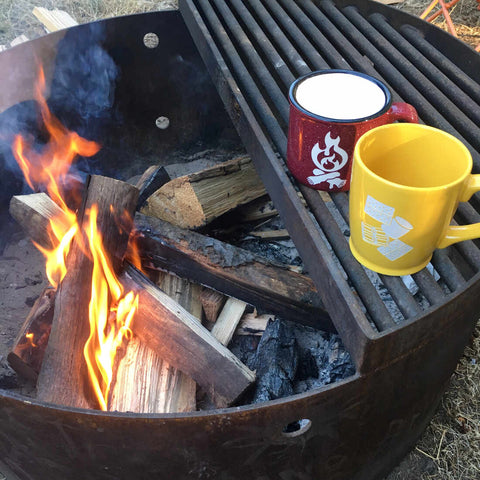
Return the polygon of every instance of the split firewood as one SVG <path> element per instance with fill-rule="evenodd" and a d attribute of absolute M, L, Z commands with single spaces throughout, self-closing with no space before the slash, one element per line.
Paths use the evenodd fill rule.
<path fill-rule="evenodd" d="M 52 327 L 37 385 L 37 399 L 44 401 L 69 406 L 87 408 L 95 408 L 97 403 L 90 389 L 86 383 L 88 378 L 87 367 L 84 358 L 84 346 L 89 336 L 88 314 L 93 265 L 91 259 L 85 254 L 80 235 L 76 235 L 66 259 L 67 272 L 57 289 Z M 113 264 L 118 266 L 127 247 L 129 232 L 127 225 L 119 229 L 118 220 L 125 212 L 132 217 L 137 203 L 138 189 L 128 184 L 114 179 L 98 176 L 91 176 L 85 200 L 85 209 L 90 209 L 94 204 L 98 206 L 97 225 L 102 234 L 105 251 L 109 252 Z M 83 224 L 83 219 L 80 215 L 79 224 Z"/>
<path fill-rule="evenodd" d="M 251 304 L 273 313 L 280 317 L 330 332 L 336 331 L 328 315 L 323 308 L 316 289 L 311 279 L 307 276 L 274 264 L 259 256 L 234 246 L 201 234 L 176 227 L 165 221 L 138 214 L 135 217 L 135 229 L 134 236 L 145 263 L 157 268 L 161 268 Z"/>
<path fill-rule="evenodd" d="M 257 315 L 254 313 L 246 313 L 241 319 L 237 329 L 235 332 L 236 335 L 256 335 L 261 336 L 265 330 L 269 321 L 273 321 L 275 317 L 273 314 L 267 314 Z"/>
<path fill-rule="evenodd" d="M 225 407 L 235 402 L 255 380 L 255 374 L 244 365 L 203 326 L 198 319 L 192 315 L 157 287 L 146 277 L 133 267 L 128 265 L 120 280 L 126 288 L 139 294 L 139 307 L 131 327 L 133 332 L 147 345 L 177 368 L 190 375 L 207 393 L 217 407 Z"/>
<path fill-rule="evenodd" d="M 196 407 L 196 382 L 189 376 L 172 366 L 135 335 L 127 343 L 124 356 L 117 361 L 115 380 L 109 404 L 109 410 L 127 411 L 142 413 L 169 413 L 194 411 Z M 200 318 L 201 314 L 201 304 L 199 300 L 199 294 L 201 287 L 164 272 L 158 272 L 156 283 L 167 294 L 193 315 Z M 147 169 L 135 185 L 140 192 L 137 206 L 137 210 L 150 194 L 154 192 L 171 178 L 163 167 L 154 166 Z"/>
<path fill-rule="evenodd" d="M 10 42 L 10 46 L 13 47 L 21 44 L 28 41 L 29 39 L 26 35 L 22 34 Z"/>
<path fill-rule="evenodd" d="M 136 187 L 140 190 L 137 206 L 137 211 L 142 208 L 149 197 L 164 185 L 171 180 L 171 178 L 166 169 L 162 166 L 151 166 L 145 171 L 136 184 Z"/>
<path fill-rule="evenodd" d="M 9 209 L 11 215 L 23 229 L 30 239 L 45 248 L 50 249 L 56 246 L 52 242 L 51 234 L 49 236 L 49 224 L 50 220 L 55 219 L 63 224 L 62 228 L 65 233 L 68 229 L 69 225 L 61 209 L 46 193 L 38 193 L 36 194 L 16 196 L 11 198 Z"/>
<path fill-rule="evenodd" d="M 55 297 L 55 290 L 51 287 L 47 287 L 40 295 L 32 307 L 28 316 L 18 334 L 15 340 L 12 351 L 8 354 L 7 359 L 11 367 L 22 377 L 29 380 L 36 381 L 39 374 L 50 333 L 51 326 L 53 318 Z"/>
<path fill-rule="evenodd" d="M 200 321 L 188 312 L 130 265 L 120 278 L 126 290 L 132 290 L 139 294 L 139 307 L 131 328 L 134 334 L 161 357 L 168 360 L 171 364 L 188 374 L 209 394 L 217 407 L 224 407 L 234 402 L 255 380 L 254 374 L 201 325 Z M 19 219 L 25 218 L 25 215 L 20 215 Z M 25 206 L 25 201 L 18 204 Z"/>
<path fill-rule="evenodd" d="M 32 12 L 35 17 L 43 24 L 47 32 L 53 32 L 61 29 L 68 28 L 79 24 L 66 12 L 61 10 L 49 10 L 45 8 L 41 7 L 35 7 Z"/>
<path fill-rule="evenodd" d="M 278 215 L 278 212 L 269 197 L 262 197 L 242 206 L 237 209 L 238 214 L 238 218 L 240 222 L 255 222 L 261 220 L 265 220 L 269 219 Z"/>
<path fill-rule="evenodd" d="M 212 335 L 224 345 L 227 346 L 232 338 L 235 331 L 245 311 L 247 304 L 240 300 L 233 298 L 229 298 L 226 302 L 216 322 L 211 331 Z"/>
<path fill-rule="evenodd" d="M 159 218 L 184 228 L 197 228 L 203 226 L 240 205 L 244 204 L 265 194 L 265 189 L 249 156 L 242 156 L 196 173 L 176 178 L 167 183 L 149 197 L 141 211 L 144 214 Z"/>
<path fill-rule="evenodd" d="M 316 289 L 309 277 L 276 265 L 259 256 L 218 240 L 176 227 L 165 221 L 138 214 L 135 217 L 135 240 L 146 263 L 152 267 L 166 270 L 197 283 L 202 284 L 275 314 L 280 317 L 330 332 L 336 331 L 328 315 L 323 308 Z M 14 197 L 11 202 L 10 213 L 35 241 L 41 244 L 42 234 L 48 228 L 49 219 L 46 208 L 37 206 L 46 203 L 54 203 L 46 194 L 34 194 Z M 26 221 L 34 214 L 37 220 L 34 228 L 30 228 Z"/>
<path fill-rule="evenodd" d="M 208 288 L 204 288 L 200 295 L 200 301 L 201 301 L 207 322 L 215 323 L 221 310 L 226 302 L 227 298 L 226 296 L 219 292 Z"/>
<path fill-rule="evenodd" d="M 278 240 L 287 239 L 291 237 L 286 229 L 280 229 L 278 230 L 253 231 L 252 231 L 248 234 L 257 237 L 264 240 Z"/>
<path fill-rule="evenodd" d="M 125 356 L 118 362 L 115 384 L 113 388 L 109 406 L 109 410 L 127 411 L 142 413 L 164 413 L 187 412 L 196 410 L 196 382 L 189 376 L 172 366 L 161 357 L 135 335 L 128 342 L 125 348 Z M 200 286 L 191 283 L 169 274 L 161 273 L 160 278 L 157 282 L 164 292 L 171 297 L 193 315 L 197 317 L 201 316 L 201 304 L 199 300 Z"/>

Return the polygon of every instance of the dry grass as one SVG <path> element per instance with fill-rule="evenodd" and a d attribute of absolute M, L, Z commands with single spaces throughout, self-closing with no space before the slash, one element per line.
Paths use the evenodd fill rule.
<path fill-rule="evenodd" d="M 480 479 L 480 360 L 479 356 L 480 348 L 480 323 L 479 323 L 473 337 L 471 345 L 467 347 L 452 379 L 451 387 L 443 397 L 441 406 L 416 448 L 417 453 L 431 457 L 437 467 L 438 473 L 434 475 L 426 474 L 422 475 L 421 479 L 476 480 Z"/>
<path fill-rule="evenodd" d="M 413 452 L 409 455 L 398 469 L 389 476 L 387 480 L 480 480 L 480 324 L 479 322 L 471 345 L 467 347 L 454 375 L 449 390 L 443 397 L 441 406 Z M 151 1 L 119 0 L 65 0 L 61 1 L 45 0 L 34 1 L 24 0 L 0 0 L 0 44 L 9 42 L 19 35 L 25 34 L 30 38 L 34 38 L 44 33 L 31 11 L 36 6 L 66 10 L 80 23 L 108 17 L 150 11 L 175 6 L 176 0 Z M 477 0 L 462 0 L 452 9 L 451 15 L 461 39 L 473 46 L 480 44 L 480 13 L 477 9 Z M 405 0 L 396 7 L 418 16 L 429 5 L 429 0 Z M 445 23 L 441 16 L 434 22 L 441 28 L 445 28 Z"/>
<path fill-rule="evenodd" d="M 50 9 L 65 10 L 80 23 L 84 23 L 98 19 L 145 12 L 177 6 L 177 0 L 163 0 L 158 1 L 148 0 L 62 0 L 58 1 L 52 0 L 0 0 L 0 44 L 7 44 L 19 35 L 25 34 L 30 40 L 46 33 L 32 14 L 33 7 L 44 7 Z"/>

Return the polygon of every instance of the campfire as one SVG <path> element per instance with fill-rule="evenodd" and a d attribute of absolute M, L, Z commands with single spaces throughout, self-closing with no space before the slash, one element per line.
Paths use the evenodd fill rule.
<path fill-rule="evenodd" d="M 317 301 L 315 289 L 309 278 L 294 271 L 272 266 L 227 243 L 220 248 L 239 258 L 235 274 L 213 263 L 209 255 L 191 251 L 185 243 L 212 244 L 212 239 L 186 229 L 202 227 L 223 214 L 266 194 L 248 156 L 242 156 L 190 175 L 171 179 L 163 167 L 150 167 L 134 185 L 100 175 L 89 175 L 83 181 L 73 172 L 76 156 L 91 157 L 102 147 L 65 128 L 50 111 L 44 97 L 45 80 L 41 68 L 35 96 L 49 140 L 41 149 L 33 147 L 24 136 L 17 135 L 13 143 L 13 152 L 29 186 L 37 193 L 12 197 L 10 213 L 25 230 L 46 259 L 46 274 L 50 283 L 34 304 L 8 357 L 10 364 L 19 375 L 36 383 L 36 398 L 59 405 L 105 410 L 144 412 L 192 411 L 197 408 L 198 386 L 203 405 L 226 407 L 240 401 L 263 401 L 294 393 L 293 381 L 301 369 L 300 381 L 318 374 L 318 368 L 305 373 L 299 366 L 312 361 L 299 355 L 293 328 L 273 321 L 275 314 L 259 315 L 245 302 L 160 271 L 154 259 L 167 247 L 167 256 L 182 255 L 179 274 L 201 269 L 200 282 L 209 274 L 214 288 L 238 290 L 239 279 L 243 283 L 247 301 L 312 327 L 332 327 Z M 227 348 L 236 330 L 256 335 L 266 330 L 263 340 L 265 345 L 247 366 L 231 351 L 237 349 L 239 356 L 249 359 L 242 346 L 234 342 Z M 220 184 L 228 193 L 221 202 L 217 191 Z M 207 327 L 201 325 L 202 309 Z M 255 369 L 260 380 L 255 385 Z"/>

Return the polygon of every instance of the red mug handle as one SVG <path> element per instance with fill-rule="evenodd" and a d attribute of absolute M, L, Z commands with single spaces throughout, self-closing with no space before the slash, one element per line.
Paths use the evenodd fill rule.
<path fill-rule="evenodd" d="M 419 123 L 418 115 L 416 109 L 411 105 L 407 103 L 401 102 L 393 102 L 387 114 L 389 117 L 391 122 L 397 121 L 409 123 Z"/>

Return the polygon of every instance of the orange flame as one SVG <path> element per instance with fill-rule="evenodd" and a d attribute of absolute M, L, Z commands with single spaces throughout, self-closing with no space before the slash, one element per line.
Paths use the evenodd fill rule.
<path fill-rule="evenodd" d="M 124 337 L 130 338 L 131 334 L 129 327 L 133 317 L 138 307 L 138 298 L 132 291 L 124 295 L 123 287 L 117 279 L 107 255 L 103 248 L 103 243 L 101 235 L 97 228 L 97 207 L 93 206 L 88 215 L 89 219 L 87 228 L 89 248 L 93 258 L 93 267 L 91 297 L 89 307 L 90 335 L 84 347 L 84 355 L 93 387 L 102 410 L 107 410 L 108 397 L 113 374 L 113 365 L 117 349 L 122 345 Z M 96 373 L 100 372 L 100 378 Z"/>
<path fill-rule="evenodd" d="M 44 94 L 46 89 L 44 72 L 40 66 L 38 82 L 35 89 L 35 98 L 39 105 L 42 119 L 49 136 L 49 140 L 40 153 L 24 137 L 17 135 L 13 141 L 12 150 L 29 186 L 34 190 L 45 189 L 49 195 L 62 209 L 62 214 L 51 220 L 49 234 L 54 248 L 50 250 L 36 244 L 46 258 L 46 268 L 48 280 L 56 288 L 67 273 L 66 260 L 72 241 L 82 242 L 84 230 L 88 241 L 86 254 L 92 258 L 93 268 L 89 309 L 89 319 L 90 333 L 84 349 L 90 383 L 102 410 L 107 410 L 108 396 L 113 374 L 113 366 L 116 353 L 124 338 L 132 336 L 129 327 L 138 306 L 138 299 L 133 292 L 125 293 L 113 270 L 103 246 L 102 237 L 97 228 L 97 218 L 98 210 L 95 204 L 85 215 L 85 226 L 79 227 L 75 213 L 69 208 L 65 199 L 69 171 L 74 160 L 78 155 L 90 157 L 99 151 L 100 146 L 96 143 L 85 139 L 65 128 L 49 110 Z"/>
<path fill-rule="evenodd" d="M 32 347 L 37 347 L 37 346 L 34 342 L 34 333 L 27 333 L 25 336 L 27 340 L 27 344 Z"/>

